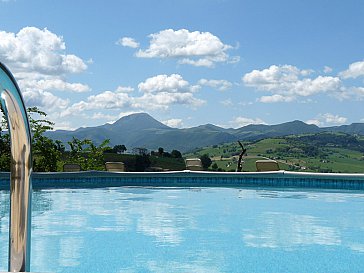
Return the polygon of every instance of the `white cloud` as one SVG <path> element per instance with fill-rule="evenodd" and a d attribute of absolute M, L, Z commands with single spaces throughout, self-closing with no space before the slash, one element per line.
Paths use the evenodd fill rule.
<path fill-rule="evenodd" d="M 356 79 L 355 78 L 362 76 L 364 76 L 364 61 L 358 61 L 360 62 L 356 62 L 349 65 L 348 69 L 339 73 L 339 76 L 344 79 L 352 78 Z"/>
<path fill-rule="evenodd" d="M 183 124 L 183 120 L 181 119 L 168 119 L 170 120 L 166 120 L 161 123 L 163 123 L 168 126 L 174 128 L 182 128 Z"/>
<path fill-rule="evenodd" d="M 96 95 L 89 96 L 86 100 L 75 103 L 64 111 L 62 112 L 62 116 L 74 115 L 84 111 L 106 109 L 116 109 L 125 111 L 142 110 L 167 110 L 172 105 L 183 105 L 191 107 L 198 107 L 205 103 L 205 101 L 194 97 L 193 93 L 198 89 L 196 86 L 192 86 L 179 75 L 177 74 L 173 74 L 169 76 L 165 75 L 159 75 L 147 79 L 138 85 L 139 90 L 143 93 L 141 96 L 131 96 L 129 91 L 131 91 L 133 87 L 118 87 L 116 91 L 105 91 Z"/>
<path fill-rule="evenodd" d="M 307 124 L 313 124 L 319 126 L 340 125 L 344 124 L 347 122 L 347 118 L 346 117 L 342 117 L 338 115 L 335 115 L 330 113 L 326 113 L 324 114 L 320 114 L 318 115 L 314 118 L 306 121 Z"/>
<path fill-rule="evenodd" d="M 54 128 L 54 130 L 68 130 L 70 131 L 78 129 L 74 127 L 73 127 L 71 123 L 72 122 L 66 121 L 59 121 L 59 120 L 55 123 Z"/>
<path fill-rule="evenodd" d="M 47 111 L 52 110 L 54 116 L 58 116 L 56 111 L 61 111 L 68 107 L 69 100 L 54 95 L 52 92 L 57 91 L 85 92 L 90 90 L 90 87 L 81 83 L 71 83 L 67 81 L 66 77 L 71 74 L 80 73 L 87 69 L 86 63 L 78 56 L 71 54 L 66 54 L 66 46 L 62 36 L 58 36 L 47 29 L 39 29 L 35 27 L 26 27 L 16 33 L 0 31 L 0 58 L 9 68 L 16 78 L 28 106 L 37 106 Z"/>
<path fill-rule="evenodd" d="M 109 109 L 118 109 L 122 108 L 129 107 L 131 102 L 130 98 L 128 94 L 122 93 L 117 93 L 110 91 L 106 91 L 99 94 L 90 96 L 87 99 L 87 101 L 81 101 L 74 104 L 70 107 L 61 113 L 61 116 L 65 116 L 77 114 L 86 110 Z"/>
<path fill-rule="evenodd" d="M 134 88 L 129 86 L 126 87 L 122 86 L 118 86 L 116 90 L 117 93 L 129 93 L 134 91 Z"/>
<path fill-rule="evenodd" d="M 269 96 L 263 96 L 258 99 L 259 102 L 265 103 L 269 103 L 286 102 L 290 102 L 294 100 L 294 98 L 290 96 L 285 96 L 277 94 Z"/>
<path fill-rule="evenodd" d="M 258 100 L 262 102 L 274 102 L 291 101 L 296 99 L 299 97 L 305 97 L 320 93 L 331 92 L 335 94 L 338 93 L 343 92 L 341 80 L 337 77 L 325 76 L 319 76 L 315 78 L 308 78 L 306 77 L 312 73 L 312 70 L 301 70 L 294 66 L 290 65 L 283 65 L 281 66 L 273 65 L 268 68 L 261 70 L 254 70 L 251 72 L 244 75 L 242 79 L 246 86 L 253 87 L 259 90 L 266 91 L 273 93 L 273 96 L 264 96 Z"/>
<path fill-rule="evenodd" d="M 61 110 L 66 108 L 69 104 L 69 100 L 58 97 L 49 92 L 40 90 L 31 90 L 33 91 L 28 91 L 22 92 L 25 102 L 26 105 L 35 105 L 48 110 L 46 111 L 53 110 Z"/>
<path fill-rule="evenodd" d="M 229 89 L 231 88 L 233 84 L 230 82 L 226 80 L 212 80 L 202 79 L 198 81 L 198 84 L 207 86 L 211 87 L 220 91 L 224 91 Z"/>
<path fill-rule="evenodd" d="M 158 75 L 147 79 L 143 82 L 138 85 L 139 90 L 145 92 L 145 93 L 160 92 L 167 92 L 171 93 L 171 92 L 175 93 L 180 92 L 191 92 L 196 90 L 191 86 L 191 85 L 178 74 L 173 74 L 169 76 L 167 75 Z"/>
<path fill-rule="evenodd" d="M 304 123 L 312 125 L 321 126 L 321 121 L 317 119 L 312 119 L 308 120 Z"/>
<path fill-rule="evenodd" d="M 93 114 L 91 118 L 94 119 L 99 119 L 111 121 L 117 119 L 117 116 L 105 114 L 100 112 L 97 112 Z"/>
<path fill-rule="evenodd" d="M 62 37 L 55 34 L 46 29 L 39 29 L 35 27 L 25 27 L 15 34 L 10 32 L 0 31 L 0 57 L 10 68 L 16 72 L 36 72 L 40 74 L 52 75 L 70 73 L 78 73 L 87 69 L 87 65 L 78 56 L 64 54 L 66 47 Z"/>
<path fill-rule="evenodd" d="M 86 92 L 90 90 L 89 86 L 79 83 L 69 83 L 61 79 L 57 78 L 53 78 L 49 79 L 42 79 L 38 80 L 32 79 L 22 79 L 18 81 L 19 84 L 24 91 L 36 90 L 51 91 L 57 90 L 58 91 L 71 91 L 80 93 L 82 92 Z"/>
<path fill-rule="evenodd" d="M 342 117 L 338 115 L 334 115 L 329 113 L 327 113 L 323 115 L 324 120 L 326 123 L 333 124 L 343 124 L 347 122 L 347 118 L 346 117 Z"/>
<path fill-rule="evenodd" d="M 253 118 L 241 117 L 236 117 L 235 119 L 229 122 L 229 124 L 235 128 L 238 128 L 252 124 L 267 124 L 264 121 L 259 118 L 251 119 Z"/>
<path fill-rule="evenodd" d="M 137 57 L 146 58 L 180 58 L 179 63 L 184 64 L 189 64 L 197 66 L 213 67 L 215 63 L 222 62 L 229 62 L 230 58 L 226 51 L 233 48 L 232 46 L 225 44 L 217 37 L 209 32 L 205 32 L 195 31 L 191 32 L 185 29 L 176 30 L 170 29 L 166 29 L 148 36 L 151 38 L 149 47 L 144 50 L 140 49 L 136 54 Z M 232 61 L 238 61 L 235 56 Z"/>
<path fill-rule="evenodd" d="M 121 45 L 125 47 L 136 48 L 140 47 L 139 46 L 139 43 L 135 41 L 135 39 L 128 37 L 123 37 L 121 38 L 117 41 L 118 46 L 119 45 Z"/>
<path fill-rule="evenodd" d="M 167 110 L 172 105 L 184 105 L 189 106 L 195 108 L 204 105 L 205 101 L 195 98 L 192 93 L 177 93 L 162 92 L 155 94 L 147 93 L 140 97 L 133 98 L 133 103 L 132 107 L 140 109 L 161 110 Z"/>

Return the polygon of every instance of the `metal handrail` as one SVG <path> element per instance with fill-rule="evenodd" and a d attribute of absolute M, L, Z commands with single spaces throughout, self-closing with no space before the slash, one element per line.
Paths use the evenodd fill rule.
<path fill-rule="evenodd" d="M 31 196 L 32 190 L 31 177 L 32 169 L 31 146 L 31 134 L 29 122 L 26 110 L 20 90 L 14 78 L 9 70 L 0 61 L 0 84 L 1 104 L 7 120 L 11 143 L 11 164 L 10 168 L 11 172 L 10 183 L 10 209 L 9 232 L 9 262 L 8 267 L 10 272 L 28 272 L 30 269 L 31 206 Z"/>

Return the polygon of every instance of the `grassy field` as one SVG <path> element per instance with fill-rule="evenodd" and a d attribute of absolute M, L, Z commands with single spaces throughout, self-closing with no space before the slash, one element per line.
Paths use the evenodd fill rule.
<path fill-rule="evenodd" d="M 244 158 L 243 171 L 255 171 L 255 161 L 261 159 L 273 159 L 278 161 L 280 168 L 286 170 L 315 172 L 356 173 L 364 173 L 364 156 L 363 152 L 358 151 L 356 146 L 352 149 L 337 147 L 332 147 L 328 144 L 318 148 L 318 154 L 315 156 L 308 156 L 302 153 L 302 145 L 310 145 L 310 143 L 300 143 L 298 138 L 293 142 L 288 138 L 272 138 L 254 142 L 246 142 L 242 144 L 247 148 L 247 156 Z M 208 154 L 214 163 L 220 168 L 226 171 L 233 171 L 236 169 L 239 152 L 241 151 L 240 147 L 238 143 L 225 143 L 227 144 L 217 145 L 206 147 L 184 155 L 185 158 L 198 157 L 204 154 Z M 284 153 L 287 149 L 289 152 Z"/>

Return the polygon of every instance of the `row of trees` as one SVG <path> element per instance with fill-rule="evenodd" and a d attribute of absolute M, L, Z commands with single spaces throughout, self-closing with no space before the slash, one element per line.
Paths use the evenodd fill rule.
<path fill-rule="evenodd" d="M 182 158 L 182 155 L 180 151 L 176 150 L 172 150 L 172 152 L 171 153 L 167 152 L 164 151 L 164 148 L 160 147 L 159 146 L 158 151 L 151 151 L 151 155 L 153 156 L 166 157 L 178 158 Z"/>

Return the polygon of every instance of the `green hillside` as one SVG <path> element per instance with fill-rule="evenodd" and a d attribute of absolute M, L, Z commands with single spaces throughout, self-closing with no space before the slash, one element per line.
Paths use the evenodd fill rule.
<path fill-rule="evenodd" d="M 320 133 L 316 134 L 310 134 L 276 138 L 269 138 L 254 142 L 242 142 L 247 149 L 247 156 L 244 157 L 243 171 L 255 171 L 255 161 L 261 159 L 272 159 L 277 160 L 281 169 L 296 171 L 348 173 L 360 173 L 364 172 L 364 138 L 341 133 Z M 237 142 L 233 142 L 220 145 L 216 145 L 203 148 L 184 155 L 186 157 L 197 157 L 203 154 L 209 154 L 213 161 L 220 168 L 227 171 L 231 171 L 235 170 L 237 164 L 238 156 L 241 150 Z"/>

